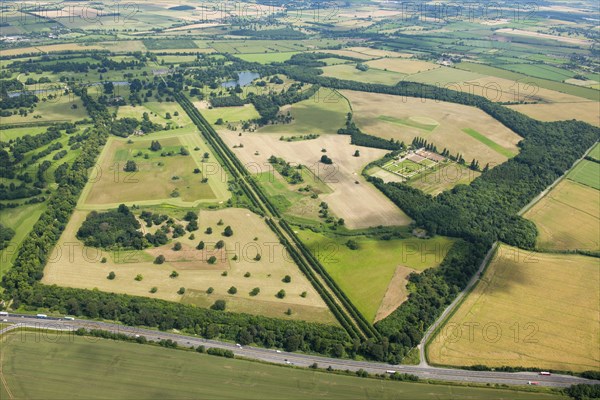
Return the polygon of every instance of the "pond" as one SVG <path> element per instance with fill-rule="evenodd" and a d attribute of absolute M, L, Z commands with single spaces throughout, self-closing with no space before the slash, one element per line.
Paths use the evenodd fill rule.
<path fill-rule="evenodd" d="M 224 82 L 220 85 L 227 88 L 231 87 L 235 87 L 238 83 L 242 87 L 247 85 L 251 83 L 255 79 L 260 78 L 260 75 L 255 72 L 246 71 L 242 72 L 238 72 L 238 81 L 233 80 Z"/>

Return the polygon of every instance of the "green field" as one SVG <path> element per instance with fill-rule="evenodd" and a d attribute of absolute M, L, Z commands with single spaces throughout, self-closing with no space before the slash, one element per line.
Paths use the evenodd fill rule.
<path fill-rule="evenodd" d="M 412 127 L 423 130 L 427 132 L 433 131 L 440 124 L 428 124 L 414 120 L 410 118 L 396 118 L 394 117 L 381 115 L 377 118 L 383 121 L 405 126 Z"/>
<path fill-rule="evenodd" d="M 0 278 L 11 268 L 16 255 L 16 247 L 20 245 L 44 211 L 46 207 L 45 203 L 22 206 L 14 209 L 7 209 L 0 211 L 0 223 L 14 230 L 15 234 L 11 241 L 12 245 L 0 251 Z"/>
<path fill-rule="evenodd" d="M 289 124 L 268 125 L 260 129 L 260 132 L 271 133 L 280 133 L 290 132 L 294 134 L 337 134 L 337 130 L 343 127 L 346 119 L 347 113 L 351 111 L 348 101 L 336 91 L 331 89 L 321 88 L 315 95 L 308 99 L 292 105 L 288 108 L 282 107 L 281 111 L 284 112 L 290 111 L 294 120 Z"/>
<path fill-rule="evenodd" d="M 193 49 L 198 47 L 194 41 L 190 39 L 170 39 L 162 40 L 150 39 L 146 39 L 142 42 L 148 50 L 179 49 Z"/>
<path fill-rule="evenodd" d="M 599 190 L 600 190 L 600 164 L 595 162 L 586 160 L 582 160 L 568 175 L 567 177 L 572 180 L 593 188 Z"/>
<path fill-rule="evenodd" d="M 595 160 L 599 160 L 600 162 L 600 143 L 597 143 L 595 147 L 592 149 L 588 155 L 590 157 Z"/>
<path fill-rule="evenodd" d="M 271 52 L 267 53 L 245 54 L 239 54 L 235 56 L 249 62 L 257 62 L 263 64 L 267 64 L 277 62 L 282 62 L 286 61 L 299 52 Z"/>
<path fill-rule="evenodd" d="M 315 255 L 358 309 L 369 321 L 373 321 L 380 306 L 391 279 L 398 266 L 404 266 L 419 271 L 438 266 L 441 262 L 454 241 L 446 237 L 438 236 L 432 239 L 416 239 L 418 238 L 383 240 L 364 237 L 352 237 L 358 244 L 359 250 L 351 250 L 345 245 L 349 238 L 341 236 L 331 237 L 308 230 L 300 230 L 297 235 Z"/>
<path fill-rule="evenodd" d="M 207 121 L 214 125 L 218 118 L 222 118 L 225 123 L 232 122 L 248 121 L 260 118 L 259 114 L 256 110 L 253 104 L 248 104 L 238 107 L 222 107 L 200 110 Z"/>
<path fill-rule="evenodd" d="M 45 126 L 33 126 L 29 127 L 25 127 L 8 129 L 4 129 L 0 130 L 0 141 L 7 141 L 11 140 L 27 135 L 31 135 L 33 136 L 46 131 L 47 127 Z M 4 123 L 2 121 L 0 124 Z"/>
<path fill-rule="evenodd" d="M 470 136 L 484 144 L 498 153 L 506 157 L 511 158 L 517 155 L 506 149 L 493 141 L 484 135 L 471 128 L 466 128 L 462 131 Z"/>
<path fill-rule="evenodd" d="M 558 395 L 454 386 L 384 381 L 337 375 L 303 369 L 288 368 L 235 359 L 230 359 L 145 345 L 101 339 L 47 333 L 48 340 L 39 340 L 39 334 L 30 332 L 21 334 L 9 334 L 2 346 L 3 355 L 2 370 L 9 392 L 4 385 L 0 385 L 0 398 L 54 399 L 93 399 L 119 398 L 138 399 L 149 398 L 264 399 L 372 399 L 404 398 L 414 400 L 439 399 L 457 400 L 478 399 L 530 400 L 561 399 Z"/>

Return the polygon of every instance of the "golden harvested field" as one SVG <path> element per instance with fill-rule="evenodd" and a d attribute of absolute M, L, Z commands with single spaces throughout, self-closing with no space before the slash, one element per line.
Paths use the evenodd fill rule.
<path fill-rule="evenodd" d="M 573 255 L 533 253 L 502 245 L 479 283 L 469 295 L 428 347 L 428 359 L 435 364 L 462 366 L 481 364 L 489 366 L 517 366 L 570 371 L 599 370 L 600 365 L 600 294 L 597 289 L 600 284 L 600 272 L 597 258 Z M 470 325 L 474 331 L 469 334 Z"/>
<path fill-rule="evenodd" d="M 555 121 L 575 119 L 583 121 L 596 126 L 600 126 L 600 109 L 597 102 L 587 102 L 551 104 L 532 104 L 512 105 L 508 107 L 541 121 Z"/>
<path fill-rule="evenodd" d="M 23 54 L 37 53 L 41 54 L 46 53 L 69 51 L 103 50 L 103 47 L 96 45 L 86 45 L 75 43 L 66 43 L 64 44 L 46 45 L 42 46 L 28 47 L 8 49 L 4 49 L 0 50 L 0 56 L 11 56 Z"/>
<path fill-rule="evenodd" d="M 378 69 L 391 71 L 406 74 L 414 74 L 434 69 L 440 68 L 440 66 L 430 62 L 418 60 L 414 60 L 398 58 L 383 58 L 376 60 L 370 61 L 366 63 L 369 67 Z"/>
<path fill-rule="evenodd" d="M 523 216 L 534 222 L 538 228 L 539 234 L 537 242 L 537 246 L 542 249 L 565 250 L 600 250 L 600 191 L 567 179 L 564 179 L 540 201 Z"/>
<path fill-rule="evenodd" d="M 327 50 L 327 53 L 356 58 L 358 59 L 369 60 L 376 58 L 378 57 L 376 56 L 370 55 L 350 50 Z"/>
<path fill-rule="evenodd" d="M 257 133 L 245 134 L 239 138 L 238 133 L 224 130 L 218 132 L 229 147 L 244 145 L 233 150 L 249 170 L 257 173 L 271 170 L 267 159 L 272 155 L 283 158 L 288 162 L 302 164 L 312 171 L 328 186 L 332 189 L 334 193 L 321 195 L 318 198 L 328 203 L 331 211 L 339 218 L 344 218 L 346 226 L 351 229 L 364 228 L 381 225 L 387 226 L 408 225 L 412 220 L 379 191 L 362 177 L 361 172 L 365 165 L 384 156 L 388 151 L 351 145 L 349 136 L 342 135 L 325 135 L 313 140 L 291 142 L 279 141 L 280 135 L 289 136 L 298 134 L 288 126 L 281 124 L 281 130 L 277 135 Z M 334 165 L 325 165 L 318 162 L 323 154 L 322 149 L 327 149 L 327 154 L 333 161 Z M 360 149 L 360 157 L 352 157 L 356 149 Z"/>
<path fill-rule="evenodd" d="M 278 317 L 333 323 L 334 319 L 325 304 L 279 243 L 276 237 L 260 217 L 244 209 L 225 209 L 217 211 L 199 211 L 199 230 L 195 232 L 195 240 L 190 240 L 189 235 L 174 240 L 182 243 L 183 248 L 179 251 L 172 250 L 173 243 L 140 251 L 109 252 L 85 246 L 74 236 L 89 212 L 79 210 L 75 212 L 56 246 L 44 271 L 43 283 L 71 287 L 83 288 L 150 297 L 195 304 L 201 307 L 209 307 L 219 298 L 227 301 L 227 310 Z M 233 237 L 224 237 L 221 233 L 228 224 L 234 231 Z M 165 264 L 157 265 L 152 262 L 160 253 L 166 257 Z M 215 251 L 214 246 L 219 239 L 225 242 L 225 250 Z M 278 299 L 275 295 L 281 289 L 286 290 L 286 298 Z M 201 239 L 206 245 L 205 250 L 196 250 L 196 246 Z M 253 297 L 248 293 L 255 287 L 260 288 L 260 293 Z M 213 254 L 217 259 L 217 263 L 211 266 L 207 261 Z M 231 286 L 237 287 L 237 295 L 227 294 Z M 284 275 L 291 276 L 291 283 L 282 283 Z M 112 270 L 117 277 L 110 281 L 107 276 Z M 187 292 L 182 296 L 176 292 L 183 286 Z M 177 278 L 169 278 L 172 271 L 180 273 Z M 205 233 L 206 227 L 212 227 L 213 233 L 209 235 Z M 283 314 L 290 307 L 293 313 L 290 317 Z M 142 281 L 133 280 L 139 273 L 144 277 Z M 211 295 L 206 292 L 210 286 L 215 290 Z M 253 260 L 257 254 L 261 254 L 260 262 Z M 152 286 L 159 290 L 154 294 L 150 293 Z M 102 256 L 107 258 L 107 263 L 101 263 Z M 304 298 L 300 296 L 305 290 L 308 295 Z M 243 277 L 249 271 L 251 277 Z M 222 218 L 223 226 L 217 225 Z M 166 208 L 162 213 L 170 214 Z M 237 254 L 238 260 L 231 260 Z M 228 276 L 221 276 L 226 271 Z M 136 215 L 142 212 L 137 210 Z"/>
<path fill-rule="evenodd" d="M 321 68 L 324 76 L 332 77 L 344 80 L 351 80 L 361 82 L 390 85 L 394 85 L 401 81 L 406 76 L 397 72 L 372 69 L 365 71 L 361 71 L 356 68 L 356 64 L 341 64 L 339 65 L 334 65 Z"/>
<path fill-rule="evenodd" d="M 394 51 L 388 50 L 373 49 L 368 47 L 351 47 L 347 49 L 349 50 L 358 53 L 374 57 L 388 57 L 407 58 L 411 58 L 413 55 L 409 53 L 402 53 Z"/>
<path fill-rule="evenodd" d="M 555 41 L 584 46 L 588 46 L 592 43 L 589 40 L 562 36 L 557 35 L 553 35 L 530 31 L 518 29 L 510 28 L 502 28 L 495 31 L 498 33 L 502 33 L 510 35 L 531 37 L 545 39 L 555 40 Z"/>
<path fill-rule="evenodd" d="M 182 133 L 170 133 L 174 131 L 165 131 L 134 139 L 132 144 L 128 144 L 126 139 L 110 138 L 100 156 L 97 169 L 91 173 L 91 177 L 82 194 L 79 201 L 80 208 L 94 209 L 101 208 L 113 208 L 122 203 L 144 205 L 167 203 L 174 205 L 188 207 L 195 206 L 203 202 L 218 202 L 227 200 L 230 196 L 227 187 L 227 176 L 198 134 L 194 131 L 178 130 Z M 134 160 L 138 167 L 138 172 L 124 172 L 124 166 L 128 160 Z M 154 153 L 149 149 L 152 140 L 158 140 L 163 149 Z M 176 155 L 164 157 L 159 156 L 162 151 L 174 151 Z M 187 148 L 189 155 L 185 156 L 178 154 L 181 147 Z M 135 156 L 140 152 L 149 155 L 148 160 L 143 156 Z M 201 170 L 200 174 L 193 174 L 195 167 Z M 205 152 L 209 153 L 209 159 L 202 158 Z M 208 178 L 208 182 L 202 183 L 202 178 Z M 176 190 L 180 195 L 173 195 Z"/>
<path fill-rule="evenodd" d="M 445 147 L 453 154 L 461 153 L 468 162 L 475 157 L 482 166 L 489 162 L 492 167 L 507 160 L 506 155 L 501 154 L 488 145 L 465 133 L 462 129 L 473 129 L 504 149 L 515 154 L 518 152 L 517 144 L 522 138 L 479 109 L 452 103 L 416 98 L 351 91 L 342 91 L 343 95 L 350 100 L 354 113 L 354 119 L 358 127 L 366 133 L 388 139 L 392 138 L 410 143 L 414 137 L 421 137 L 436 145 L 440 151 Z"/>
<path fill-rule="evenodd" d="M 407 287 L 408 277 L 411 273 L 419 271 L 403 266 L 398 266 L 390 282 L 373 321 L 375 323 L 387 317 L 408 299 L 409 292 Z"/>

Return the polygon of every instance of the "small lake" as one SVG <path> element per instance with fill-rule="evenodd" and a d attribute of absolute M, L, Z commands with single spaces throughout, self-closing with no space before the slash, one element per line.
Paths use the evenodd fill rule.
<path fill-rule="evenodd" d="M 255 72 L 246 71 L 242 72 L 238 72 L 238 81 L 233 80 L 224 82 L 220 85 L 227 88 L 231 87 L 235 87 L 238 83 L 242 88 L 243 87 L 251 83 L 255 79 L 260 78 L 260 74 Z"/>

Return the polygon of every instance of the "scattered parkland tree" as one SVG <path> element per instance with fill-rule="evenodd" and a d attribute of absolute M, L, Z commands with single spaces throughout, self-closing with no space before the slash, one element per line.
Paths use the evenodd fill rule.
<path fill-rule="evenodd" d="M 211 227 L 208 227 L 205 232 L 207 234 L 212 234 L 213 231 Z"/>
<path fill-rule="evenodd" d="M 276 295 L 277 298 L 281 299 L 285 298 L 286 294 L 285 290 L 281 289 Z"/>
<path fill-rule="evenodd" d="M 219 240 L 215 245 L 215 249 L 220 249 L 224 247 L 225 245 L 225 244 L 223 240 Z"/>
<path fill-rule="evenodd" d="M 159 264 L 159 265 L 164 263 L 165 262 L 165 258 L 164 255 L 160 255 L 156 257 L 154 261 L 155 264 Z"/>
<path fill-rule="evenodd" d="M 177 278 L 179 275 L 180 274 L 176 271 L 172 271 L 171 275 L 170 273 L 170 278 Z"/>
<path fill-rule="evenodd" d="M 249 296 L 257 296 L 260 292 L 260 288 L 256 287 L 252 289 L 249 294 L 251 295 Z"/>
<path fill-rule="evenodd" d="M 116 277 L 116 275 L 114 271 L 112 271 L 108 274 L 107 279 L 112 280 L 114 280 Z"/>
<path fill-rule="evenodd" d="M 159 151 L 163 148 L 157 140 L 156 141 L 152 141 L 150 146 L 150 150 L 155 152 L 158 151 Z"/>
<path fill-rule="evenodd" d="M 237 293 L 237 288 L 233 286 L 229 288 L 228 291 L 229 294 L 234 295 Z"/>
<path fill-rule="evenodd" d="M 178 291 L 177 293 L 180 295 L 183 295 L 185 293 L 186 289 L 183 287 L 181 287 Z"/>
<path fill-rule="evenodd" d="M 150 289 L 150 293 L 155 293 L 159 290 L 158 289 L 157 287 L 153 287 Z"/>
<path fill-rule="evenodd" d="M 180 251 L 182 248 L 182 244 L 180 242 L 176 242 L 173 247 L 173 250 L 176 251 Z"/>
<path fill-rule="evenodd" d="M 141 281 L 143 280 L 143 276 L 141 274 L 137 274 L 135 278 L 133 278 L 137 281 Z"/>
<path fill-rule="evenodd" d="M 214 304 L 211 307 L 211 309 L 219 311 L 221 311 L 225 310 L 226 306 L 226 302 L 223 300 L 216 300 Z"/>
<path fill-rule="evenodd" d="M 214 292 L 214 288 L 213 287 L 209 287 L 206 292 L 208 294 L 212 294 Z"/>
<path fill-rule="evenodd" d="M 353 155 L 355 157 L 360 157 L 360 151 L 358 150 L 356 150 Z"/>
<path fill-rule="evenodd" d="M 123 169 L 126 172 L 134 172 L 138 171 L 138 168 L 136 163 L 132 160 L 128 160 L 125 165 Z"/>
<path fill-rule="evenodd" d="M 212 256 L 208 259 L 208 263 L 212 265 L 216 263 L 217 262 L 217 258 L 214 256 Z M 227 272 L 226 270 L 225 273 Z M 224 276 L 226 276 L 225 274 Z"/>
<path fill-rule="evenodd" d="M 288 275 L 286 275 L 282 280 L 282 282 L 286 283 L 290 283 L 291 281 L 291 277 Z"/>
<path fill-rule="evenodd" d="M 333 162 L 331 158 L 330 158 L 326 155 L 322 155 L 320 161 L 321 163 L 329 165 L 333 164 Z"/>
<path fill-rule="evenodd" d="M 227 237 L 231 237 L 233 235 L 233 231 L 231 227 L 229 226 L 227 226 L 223 232 L 223 235 Z"/>
<path fill-rule="evenodd" d="M 203 250 L 205 248 L 205 244 L 204 241 L 200 241 L 198 245 L 196 247 L 197 250 Z"/>

